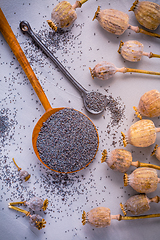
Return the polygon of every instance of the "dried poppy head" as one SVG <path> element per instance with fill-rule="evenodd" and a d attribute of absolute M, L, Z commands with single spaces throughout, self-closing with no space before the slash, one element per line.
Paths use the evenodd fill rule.
<path fill-rule="evenodd" d="M 45 219 L 40 216 L 41 215 L 35 214 L 31 215 L 30 212 L 17 207 L 13 206 L 10 204 L 7 206 L 11 209 L 24 213 L 26 216 L 30 218 L 30 225 L 38 229 L 38 230 L 42 230 L 40 229 L 45 228 L 46 221 L 45 220 Z"/>
<path fill-rule="evenodd" d="M 129 185 L 135 190 L 140 193 L 149 193 L 154 192 L 157 188 L 157 186 L 160 180 L 157 175 L 157 171 L 155 169 L 144 167 L 145 168 L 140 168 L 136 169 L 130 174 L 129 175 L 125 173 L 124 176 L 124 186 L 128 186 Z"/>
<path fill-rule="evenodd" d="M 141 119 L 142 119 L 142 116 L 149 117 L 149 118 L 156 117 L 160 116 L 160 92 L 158 90 L 154 89 L 147 92 L 142 95 L 139 101 L 138 107 L 133 107 L 135 111 L 137 116 Z"/>
<path fill-rule="evenodd" d="M 149 210 L 150 208 L 150 202 L 154 202 L 158 203 L 160 200 L 160 198 L 157 196 L 156 196 L 152 198 L 148 198 L 146 194 L 137 194 L 139 195 L 135 195 L 131 197 L 127 200 L 125 204 L 120 204 L 122 210 L 125 216 L 128 212 L 134 215 L 138 215 L 143 213 Z"/>
<path fill-rule="evenodd" d="M 20 178 L 21 180 L 28 181 L 29 180 L 31 175 L 27 172 L 29 171 L 23 170 L 19 167 L 18 166 L 15 161 L 13 157 L 12 159 L 14 163 L 18 169 Z"/>
<path fill-rule="evenodd" d="M 110 225 L 112 219 L 115 220 L 121 221 L 122 220 L 131 220 L 142 219 L 147 218 L 160 217 L 160 214 L 141 215 L 139 216 L 123 216 L 119 214 L 117 215 L 111 215 L 110 210 L 109 208 L 103 207 L 97 207 L 90 210 L 90 211 L 86 213 L 87 212 L 83 211 L 82 218 L 82 223 L 84 226 L 87 222 L 88 223 L 95 227 L 100 228 L 106 227 Z"/>
<path fill-rule="evenodd" d="M 149 58 L 154 58 L 152 57 L 160 58 L 160 56 L 159 54 L 155 54 L 151 52 L 144 52 L 143 49 L 144 48 L 143 44 L 138 41 L 134 40 L 128 40 L 130 41 L 125 41 L 127 42 L 120 41 L 118 52 L 125 60 L 127 60 L 131 62 L 137 62 L 141 60 L 142 56 L 147 56 Z"/>
<path fill-rule="evenodd" d="M 138 22 L 144 27 L 150 30 L 156 30 L 160 23 L 160 5 L 157 3 L 147 1 L 143 1 L 139 2 L 140 1 L 136 0 L 133 4 L 129 11 L 133 11 Z"/>
<path fill-rule="evenodd" d="M 121 35 L 128 29 L 130 29 L 137 33 L 141 33 L 159 38 L 160 38 L 160 35 L 158 34 L 147 31 L 137 26 L 131 26 L 129 23 L 129 16 L 125 13 L 121 11 L 113 9 L 108 9 L 100 10 L 100 7 L 98 7 L 93 19 L 97 19 L 101 27 L 106 30 L 106 31 L 117 35 Z"/>
<path fill-rule="evenodd" d="M 34 211 L 40 211 L 42 209 L 44 212 L 47 208 L 48 204 L 48 199 L 45 199 L 44 202 L 41 198 L 37 197 L 34 197 L 32 198 L 28 201 L 12 202 L 9 204 L 13 206 L 13 205 L 22 204 L 26 206 L 27 206 Z"/>
<path fill-rule="evenodd" d="M 66 28 L 70 26 L 77 18 L 77 15 L 75 10 L 76 8 L 80 8 L 82 5 L 84 3 L 89 0 L 82 0 L 80 1 L 76 1 L 74 5 L 72 5 L 67 1 L 63 1 L 56 5 L 56 6 L 52 11 L 51 16 L 51 20 L 47 20 L 48 23 L 51 28 L 55 31 L 57 31 L 57 28 Z"/>
<path fill-rule="evenodd" d="M 127 146 L 125 145 L 130 144 L 136 147 L 147 147 L 155 143 L 157 135 L 157 131 L 158 133 L 160 130 L 160 128 L 156 128 L 153 122 L 154 121 L 152 121 L 148 119 L 143 119 L 141 120 L 140 120 L 131 125 L 126 135 L 122 132 L 121 131 L 124 146 Z"/>

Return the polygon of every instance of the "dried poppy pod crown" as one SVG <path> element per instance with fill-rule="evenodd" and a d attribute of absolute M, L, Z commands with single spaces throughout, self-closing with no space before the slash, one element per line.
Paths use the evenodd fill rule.
<path fill-rule="evenodd" d="M 106 162 L 111 169 L 114 170 L 121 172 L 126 172 L 129 168 L 130 166 L 139 167 L 147 167 L 156 169 L 160 170 L 160 166 L 155 165 L 146 163 L 143 163 L 138 161 L 132 162 L 132 154 L 128 151 L 124 149 L 113 149 L 108 155 L 106 150 L 105 149 L 102 153 L 101 163 Z"/>
<path fill-rule="evenodd" d="M 153 122 L 154 121 L 152 121 L 148 119 L 144 119 L 138 121 L 133 124 L 132 124 L 127 133 L 127 137 L 123 132 L 121 132 L 123 139 L 123 143 L 126 148 L 127 143 L 128 144 L 130 144 L 136 147 L 147 147 L 155 143 L 156 139 L 157 135 L 156 137 L 157 132 L 160 132 L 160 128 L 156 128 Z"/>
<path fill-rule="evenodd" d="M 160 5 L 156 3 L 147 1 L 142 1 L 140 2 L 137 0 L 133 3 L 133 5 L 130 9 L 130 11 L 133 11 L 138 22 L 143 26 L 148 29 L 153 30 L 154 30 L 159 26 L 160 22 Z"/>
<path fill-rule="evenodd" d="M 141 119 L 142 119 L 142 116 L 148 117 L 153 118 L 151 117 L 156 117 L 160 116 L 160 92 L 157 90 L 153 89 L 153 90 L 147 92 L 143 95 L 141 97 L 137 108 L 135 107 L 133 107 L 136 112 L 137 116 Z"/>
<path fill-rule="evenodd" d="M 129 185 L 135 190 L 140 193 L 149 193 L 154 192 L 157 188 L 157 184 L 158 184 L 160 180 L 157 175 L 157 171 L 155 169 L 144 167 L 145 168 L 140 168 L 136 169 L 130 174 L 129 175 L 125 173 L 124 176 L 124 186 L 128 186 Z"/>
<path fill-rule="evenodd" d="M 143 213 L 149 210 L 150 210 L 150 203 L 153 202 L 158 203 L 160 200 L 159 196 L 156 196 L 152 198 L 148 198 L 146 194 L 137 194 L 139 195 L 135 195 L 131 197 L 127 200 L 125 204 L 120 203 L 121 208 L 125 216 L 127 213 L 128 212 L 134 215 L 138 215 Z"/>
<path fill-rule="evenodd" d="M 63 1 L 58 4 L 52 11 L 51 16 L 51 20 L 47 20 L 48 23 L 51 28 L 55 31 L 57 31 L 57 28 L 64 28 L 68 27 L 77 19 L 77 15 L 75 10 L 76 8 L 80 8 L 82 5 L 84 3 L 89 0 L 83 0 L 79 1 L 76 1 L 74 5 L 72 5 L 67 1 Z"/>
<path fill-rule="evenodd" d="M 158 147 L 158 144 L 156 144 L 153 151 L 152 152 L 151 156 L 155 155 L 158 160 L 160 160 L 160 147 Z"/>

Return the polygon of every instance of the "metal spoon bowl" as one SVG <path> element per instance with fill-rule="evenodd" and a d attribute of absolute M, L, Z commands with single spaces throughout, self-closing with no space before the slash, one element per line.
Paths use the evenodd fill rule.
<path fill-rule="evenodd" d="M 67 70 L 52 53 L 43 43 L 36 35 L 31 28 L 30 24 L 26 21 L 21 21 L 20 24 L 20 28 L 22 31 L 23 32 L 27 32 L 35 42 L 43 51 L 54 63 L 66 77 L 77 89 L 80 93 L 83 100 L 84 105 L 87 111 L 92 114 L 98 114 L 102 113 L 105 109 L 107 104 L 106 96 L 98 92 L 90 91 L 92 92 L 87 91 L 80 83 L 75 80 L 75 79 Z"/>

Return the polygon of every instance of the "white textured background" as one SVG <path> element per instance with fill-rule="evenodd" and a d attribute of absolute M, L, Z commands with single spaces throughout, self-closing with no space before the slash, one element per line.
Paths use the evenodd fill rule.
<path fill-rule="evenodd" d="M 133 12 L 128 12 L 134 0 L 120 1 L 90 0 L 83 5 L 81 9 L 77 9 L 77 19 L 68 32 L 53 38 L 55 42 L 51 43 L 50 37 L 54 34 L 45 21 L 50 18 L 51 10 L 60 1 L 42 0 L 1 0 L 0 5 L 14 33 L 42 86 L 50 102 L 53 107 L 72 107 L 88 115 L 95 124 L 99 132 L 100 142 L 99 150 L 93 162 L 86 168 L 77 173 L 66 176 L 54 173 L 45 168 L 39 161 L 35 155 L 32 146 L 32 132 L 36 123 L 44 112 L 43 108 L 33 89 L 2 35 L 0 33 L 0 110 L 5 112 L 7 126 L 5 133 L 1 135 L 0 188 L 0 234 L 2 240 L 45 239 L 64 239 L 68 240 L 75 239 L 101 240 L 108 239 L 157 239 L 159 232 L 159 219 L 151 219 L 132 221 L 120 221 L 112 220 L 111 226 L 101 229 L 97 229 L 87 224 L 83 226 L 81 222 L 81 217 L 83 210 L 88 211 L 93 207 L 102 206 L 110 208 L 113 215 L 121 213 L 119 202 L 123 203 L 132 195 L 136 193 L 130 186 L 123 187 L 123 173 L 114 172 L 105 164 L 100 164 L 101 154 L 104 148 L 109 151 L 122 146 L 120 131 L 126 132 L 130 125 L 137 120 L 132 107 L 137 106 L 140 98 L 145 92 L 154 89 L 160 90 L 160 77 L 137 74 L 125 74 L 117 73 L 113 78 L 103 82 L 97 79 L 92 80 L 89 70 L 102 60 L 114 63 L 118 67 L 128 67 L 156 71 L 160 71 L 160 60 L 143 57 L 139 63 L 130 63 L 124 60 L 117 52 L 120 41 L 137 40 L 144 44 L 144 51 L 160 54 L 159 39 L 135 33 L 129 30 L 119 37 L 108 33 L 100 27 L 97 20 L 91 21 L 98 5 L 103 9 L 108 8 L 118 9 L 129 14 L 131 25 L 138 25 Z M 86 89 L 98 91 L 112 96 L 118 103 L 121 109 L 125 106 L 124 118 L 113 128 L 110 118 L 110 112 L 106 111 L 99 116 L 92 116 L 85 111 L 81 98 L 78 92 L 56 68 L 52 62 L 36 47 L 31 39 L 27 34 L 23 34 L 19 28 L 19 23 L 23 20 L 27 20 L 35 32 L 40 34 L 47 41 L 48 36 L 48 45 L 54 53 L 70 72 Z M 47 220 L 46 228 L 39 231 L 30 227 L 28 218 L 22 214 L 8 208 L 8 203 L 12 201 L 27 200 L 34 196 L 38 196 L 49 199 L 49 204 L 46 214 L 39 212 Z M 149 157 L 154 146 L 144 149 L 137 148 L 128 145 L 126 149 L 132 151 L 134 161 L 150 162 L 154 164 L 159 164 L 155 157 Z M 30 180 L 25 183 L 19 180 L 18 172 L 12 161 L 13 156 L 18 165 L 29 172 L 31 176 Z M 152 203 L 149 213 L 155 213 L 160 212 L 160 204 Z M 159 118 L 153 118 L 156 127 L 160 127 Z M 147 196 L 152 197 L 158 195 L 160 186 L 158 186 L 157 191 Z M 158 133 L 156 144 L 160 143 L 160 133 Z M 75 0 L 70 0 L 70 4 L 74 4 Z M 135 168 L 131 167 L 128 172 L 129 173 Z M 160 34 L 159 27 L 156 32 Z M 46 37 L 42 35 L 46 31 Z M 159 0 L 155 1 L 160 4 Z"/>

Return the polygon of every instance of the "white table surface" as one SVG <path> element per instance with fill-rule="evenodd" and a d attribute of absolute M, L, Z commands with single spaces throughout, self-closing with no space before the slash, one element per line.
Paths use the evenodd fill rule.
<path fill-rule="evenodd" d="M 1 33 L 0 36 L 0 108 L 8 117 L 6 134 L 4 139 L 1 138 L 0 185 L 0 234 L 2 240 L 45 239 L 64 239 L 68 240 L 75 239 L 99 240 L 110 239 L 157 239 L 159 232 L 159 219 L 148 219 L 133 221 L 120 221 L 112 220 L 111 226 L 99 229 L 87 224 L 83 227 L 81 220 L 83 210 L 88 211 L 94 207 L 103 206 L 111 209 L 111 214 L 122 214 L 119 203 L 125 203 L 128 198 L 137 193 L 129 186 L 123 187 L 123 173 L 113 172 L 105 163 L 101 165 L 101 152 L 106 148 L 109 152 L 115 148 L 122 148 L 121 131 L 126 132 L 132 123 L 138 120 L 134 113 L 133 106 L 137 106 L 140 98 L 145 92 L 154 89 L 160 90 L 159 76 L 139 74 L 119 73 L 107 81 L 93 80 L 90 75 L 89 67 L 93 68 L 97 63 L 103 60 L 114 63 L 118 67 L 128 67 L 156 71 L 160 71 L 160 60 L 143 57 L 139 63 L 130 63 L 124 60 L 117 52 L 120 41 L 137 40 L 144 44 L 144 51 L 160 54 L 159 39 L 132 32 L 128 30 L 121 36 L 112 35 L 101 28 L 97 20 L 91 21 L 98 6 L 102 9 L 111 8 L 118 9 L 128 14 L 132 25 L 138 25 L 133 12 L 128 12 L 134 0 L 114 0 L 110 1 L 100 0 L 90 0 L 83 5 L 81 9 L 77 9 L 77 19 L 68 32 L 58 36 L 53 36 L 56 46 L 49 44 L 54 53 L 70 72 L 86 89 L 98 91 L 112 96 L 118 103 L 121 109 L 125 107 L 124 116 L 118 124 L 113 126 L 108 109 L 98 116 L 89 115 L 84 108 L 82 100 L 78 92 L 58 70 L 54 65 L 35 45 L 28 35 L 22 33 L 19 27 L 19 21 L 27 20 L 35 32 L 41 34 L 46 30 L 46 39 L 53 34 L 46 21 L 50 16 L 52 9 L 60 1 L 40 0 L 1 0 L 0 5 L 14 33 L 42 86 L 50 102 L 53 107 L 69 107 L 74 108 L 88 115 L 97 127 L 100 139 L 99 151 L 91 164 L 83 170 L 66 176 L 52 172 L 42 165 L 35 155 L 32 145 L 32 131 L 37 121 L 45 111 L 28 80 Z M 40 212 L 47 222 L 46 227 L 39 231 L 30 226 L 28 218 L 24 215 L 8 208 L 8 202 L 27 200 L 34 196 L 39 196 L 44 199 L 48 198 L 49 204 L 46 214 Z M 150 156 L 154 146 L 142 149 L 127 145 L 126 150 L 132 151 L 134 161 L 148 162 L 159 165 L 157 158 Z M 13 156 L 21 168 L 28 171 L 31 175 L 30 181 L 24 183 L 20 181 L 17 169 L 12 160 Z M 160 204 L 151 203 L 151 208 L 148 213 L 155 213 L 160 212 Z M 159 195 L 159 185 L 154 193 L 148 194 L 148 198 Z M 156 127 L 160 127 L 159 118 L 153 118 Z M 160 143 L 160 136 L 158 132 L 156 143 Z M 131 167 L 127 173 L 131 173 L 135 169 Z M 160 34 L 160 28 L 155 31 Z M 71 5 L 76 1 L 70 0 Z M 27 207 L 21 206 L 27 211 Z M 160 4 L 159 0 L 155 1 Z"/>

